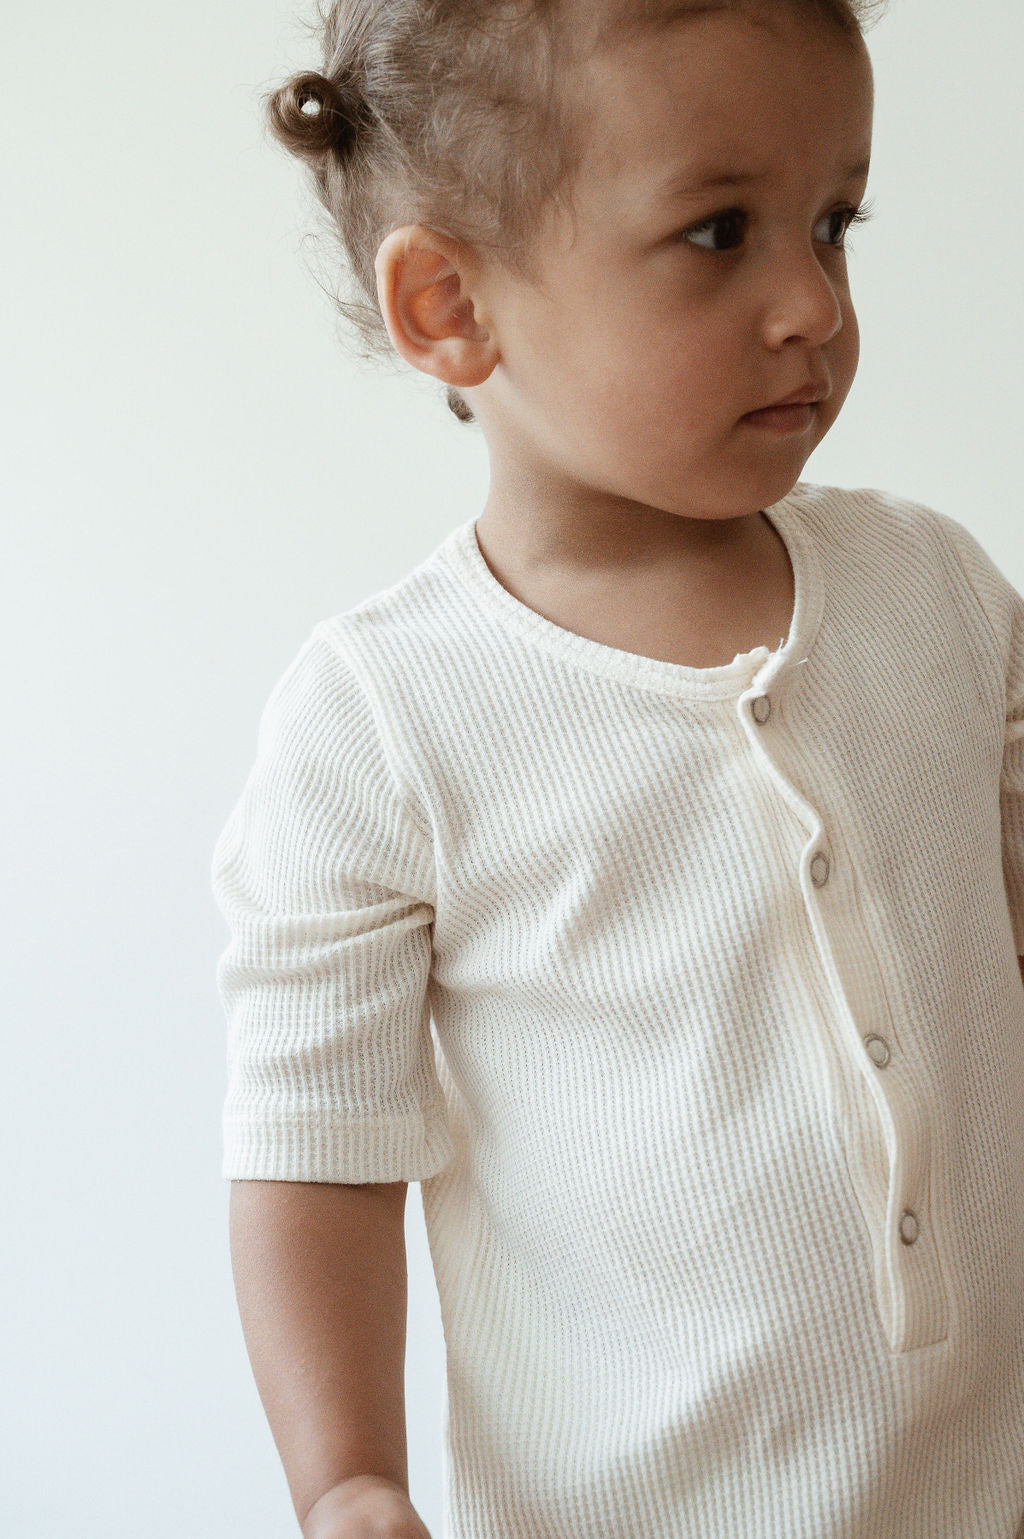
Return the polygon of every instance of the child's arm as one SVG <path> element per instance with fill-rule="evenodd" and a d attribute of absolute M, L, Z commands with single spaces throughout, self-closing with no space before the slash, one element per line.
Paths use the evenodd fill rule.
<path fill-rule="evenodd" d="M 404 1391 L 407 1279 L 404 1228 L 406 1182 L 367 1185 L 237 1180 L 231 1184 L 230 1227 L 232 1267 L 244 1335 L 258 1389 L 284 1468 L 304 1539 L 356 1539 L 369 1534 L 405 1539 L 431 1539 L 409 1502 Z"/>

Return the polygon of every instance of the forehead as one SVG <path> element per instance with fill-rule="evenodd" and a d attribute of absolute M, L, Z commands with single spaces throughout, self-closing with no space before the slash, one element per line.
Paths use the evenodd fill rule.
<path fill-rule="evenodd" d="M 583 177 L 594 192 L 628 188 L 630 197 L 712 173 L 758 175 L 815 170 L 824 176 L 864 158 L 870 148 L 873 99 L 871 64 L 863 39 L 852 40 L 800 7 L 786 4 L 766 10 L 741 7 L 686 12 L 670 24 L 634 29 L 596 47 L 580 68 L 579 83 L 589 123 Z"/>

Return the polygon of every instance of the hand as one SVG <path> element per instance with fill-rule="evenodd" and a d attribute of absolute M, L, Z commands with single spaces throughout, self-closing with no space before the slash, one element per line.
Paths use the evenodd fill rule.
<path fill-rule="evenodd" d="M 308 1512 L 302 1526 L 302 1539 L 431 1539 L 429 1532 L 414 1509 L 406 1492 L 395 1482 L 376 1475 L 360 1475 L 346 1479 L 323 1494 Z"/>

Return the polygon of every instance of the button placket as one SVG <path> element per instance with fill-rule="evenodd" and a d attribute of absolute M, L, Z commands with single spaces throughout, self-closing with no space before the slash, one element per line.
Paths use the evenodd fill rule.
<path fill-rule="evenodd" d="M 946 1306 L 932 1233 L 927 1223 L 926 1152 L 908 1095 L 915 1085 L 910 1064 L 897 1064 L 893 1035 L 882 1034 L 887 1013 L 872 984 L 871 958 L 861 970 L 857 938 L 849 929 L 855 918 L 862 922 L 839 866 L 839 887 L 832 892 L 836 858 L 819 805 L 800 793 L 799 784 L 786 774 L 786 727 L 775 729 L 779 699 L 756 693 L 746 701 L 745 723 L 752 738 L 754 725 L 764 728 L 771 719 L 772 727 L 755 751 L 780 781 L 780 789 L 806 830 L 799 866 L 802 880 L 805 872 L 819 898 L 817 902 L 805 892 L 810 922 L 822 951 L 834 957 L 848 1006 L 846 1052 L 856 1057 L 858 1046 L 885 1081 L 879 1084 L 861 1059 L 856 1104 L 860 1119 L 849 1126 L 851 1173 L 865 1185 L 857 1194 L 863 1214 L 869 1219 L 874 1245 L 885 1248 L 891 1268 L 880 1282 L 879 1306 L 894 1350 L 903 1351 L 944 1339 L 947 1329 Z M 897 1170 L 890 1158 L 885 1200 L 877 1189 L 880 1125 L 894 1132 L 916 1174 L 900 1182 L 898 1195 L 892 1189 Z M 896 1206 L 896 1233 L 884 1237 L 886 1208 L 894 1195 L 907 1206 Z M 782 731 L 779 762 L 772 748 L 776 730 Z"/>

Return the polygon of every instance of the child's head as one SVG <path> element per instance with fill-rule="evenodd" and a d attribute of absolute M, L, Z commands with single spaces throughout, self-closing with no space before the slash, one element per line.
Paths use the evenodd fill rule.
<path fill-rule="evenodd" d="M 709 511 L 769 504 L 787 491 L 839 412 L 857 370 L 858 334 L 847 283 L 843 236 L 864 192 L 872 126 L 872 77 L 861 27 L 875 0 L 339 0 L 321 17 L 324 73 L 297 75 L 270 98 L 270 121 L 280 139 L 312 163 L 318 192 L 339 233 L 357 286 L 350 301 L 338 301 L 373 356 L 401 356 L 446 383 L 448 404 L 462 421 L 481 420 L 493 459 L 507 455 L 528 474 L 530 451 L 605 492 L 671 509 L 672 489 L 700 490 Z M 782 437 L 738 420 L 810 381 L 832 391 L 805 432 Z M 710 172 L 761 177 L 697 191 Z"/>

